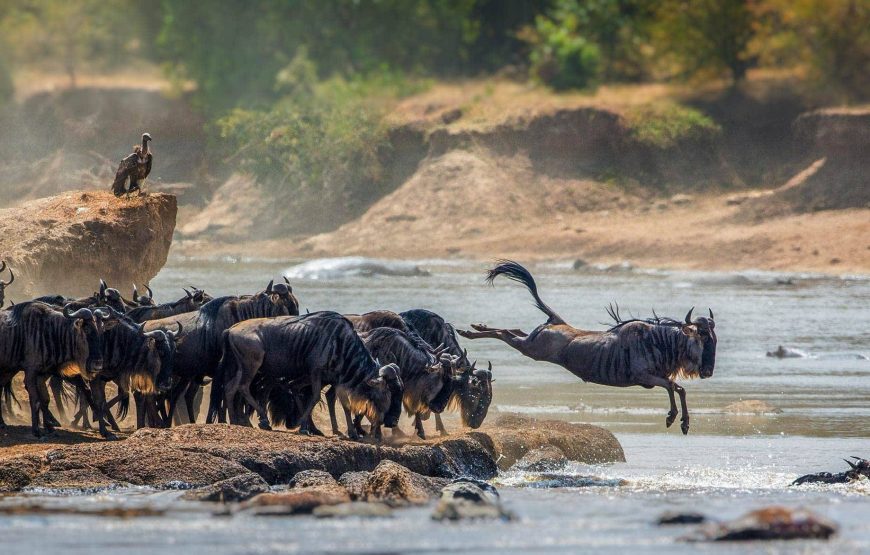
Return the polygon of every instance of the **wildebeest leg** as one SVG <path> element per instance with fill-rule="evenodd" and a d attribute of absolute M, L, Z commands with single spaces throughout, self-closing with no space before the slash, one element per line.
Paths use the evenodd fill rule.
<path fill-rule="evenodd" d="M 192 381 L 185 392 L 184 397 L 188 417 L 188 421 L 192 424 L 196 422 L 195 400 L 200 391 L 201 388 L 198 381 Z"/>
<path fill-rule="evenodd" d="M 645 373 L 636 376 L 637 385 L 653 387 L 662 387 L 668 391 L 671 404 L 671 409 L 666 420 L 666 424 L 671 420 L 671 416 L 676 410 L 673 393 L 675 388 L 683 389 L 673 382 L 667 379 Z M 684 413 L 682 429 L 685 436 L 688 432 L 688 419 Z M 684 401 L 684 389 L 680 399 Z M 685 411 L 685 403 L 683 405 Z"/>
<path fill-rule="evenodd" d="M 31 420 L 32 434 L 39 439 L 42 435 L 40 431 L 40 394 L 38 384 L 39 378 L 37 369 L 29 368 L 25 370 L 25 388 L 28 394 L 31 413 Z"/>
<path fill-rule="evenodd" d="M 443 423 L 440 413 L 435 413 L 435 417 L 436 429 L 441 436 L 447 436 L 448 434 L 447 430 Z"/>
<path fill-rule="evenodd" d="M 38 385 L 40 397 L 40 407 L 43 417 L 43 423 L 45 428 L 49 433 L 53 432 L 55 427 L 61 427 L 60 423 L 50 411 L 50 399 L 46 380 L 39 380 Z"/>
<path fill-rule="evenodd" d="M 105 416 L 108 410 L 105 395 L 105 382 L 98 379 L 91 382 L 90 393 L 95 409 L 96 417 L 98 421 L 99 431 L 102 437 L 109 440 L 114 440 L 118 437 L 107 430 Z"/>
<path fill-rule="evenodd" d="M 360 437 L 365 437 L 368 433 L 362 428 L 362 420 L 365 416 L 362 414 L 358 414 L 354 417 L 353 421 L 356 432 Z"/>
<path fill-rule="evenodd" d="M 347 434 L 350 439 L 355 440 L 359 440 L 360 436 L 356 428 L 356 423 L 355 423 L 350 410 L 348 406 L 344 403 L 342 403 L 342 407 L 345 414 L 347 430 Z"/>
<path fill-rule="evenodd" d="M 335 405 L 337 395 L 335 386 L 330 386 L 325 393 L 325 397 L 330 419 L 333 436 L 339 436 L 340 432 L 338 426 Z"/>
<path fill-rule="evenodd" d="M 426 439 L 422 420 L 419 413 L 415 413 L 414 418 L 414 424 L 417 435 L 422 439 Z M 396 427 L 393 431 L 395 432 Z"/>
<path fill-rule="evenodd" d="M 678 413 L 675 400 L 673 384 L 672 382 L 672 386 L 668 388 L 669 399 L 670 403 L 670 410 L 666 418 L 666 427 L 670 427 L 675 420 Z"/>
<path fill-rule="evenodd" d="M 141 429 L 145 427 L 145 396 L 137 391 L 133 393 L 134 397 L 134 401 L 136 409 L 136 423 L 137 429 Z"/>
<path fill-rule="evenodd" d="M 253 396 L 247 384 L 243 384 L 239 389 L 239 391 L 247 402 L 257 411 L 259 422 L 259 428 L 265 430 L 272 430 L 265 409 L 260 401 Z"/>
<path fill-rule="evenodd" d="M 685 391 L 683 387 L 675 383 L 672 383 L 674 389 L 676 390 L 680 397 L 681 407 L 682 411 L 681 424 L 681 429 L 684 435 L 688 435 L 689 425 L 689 415 L 688 411 Z"/>
<path fill-rule="evenodd" d="M 322 389 L 322 382 L 320 378 L 321 371 L 314 373 L 311 386 L 311 392 L 301 416 L 301 424 L 298 433 L 304 435 L 313 435 L 313 423 L 311 419 L 311 415 L 313 410 L 320 399 L 320 393 Z"/>

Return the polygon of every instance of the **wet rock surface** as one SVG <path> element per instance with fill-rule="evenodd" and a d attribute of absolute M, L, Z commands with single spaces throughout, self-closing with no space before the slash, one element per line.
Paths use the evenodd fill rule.
<path fill-rule="evenodd" d="M 207 486 L 186 492 L 181 499 L 196 501 L 223 502 L 234 502 L 243 501 L 262 493 L 269 492 L 269 485 L 256 473 L 245 473 Z"/>
<path fill-rule="evenodd" d="M 388 505 L 384 503 L 374 502 L 363 502 L 355 501 L 348 503 L 343 503 L 336 505 L 323 505 L 314 509 L 313 514 L 319 518 L 346 518 L 350 517 L 371 518 L 388 518 L 392 517 L 393 509 Z"/>
<path fill-rule="evenodd" d="M 512 468 L 523 471 L 538 472 L 553 470 L 564 465 L 568 460 L 564 453 L 557 446 L 547 445 L 527 452 Z"/>
<path fill-rule="evenodd" d="M 667 512 L 660 516 L 656 523 L 661 526 L 674 525 L 697 524 L 702 523 L 707 521 L 707 517 L 701 513 L 689 512 Z"/>
<path fill-rule="evenodd" d="M 828 539 L 836 533 L 838 528 L 835 523 L 806 509 L 793 509 L 776 506 L 771 506 L 751 512 L 734 520 L 701 526 L 696 535 L 685 538 L 691 541 L 739 541 L 762 540 Z"/>
<path fill-rule="evenodd" d="M 495 488 L 485 482 L 468 479 L 459 479 L 441 489 L 439 501 L 432 514 L 432 520 L 448 520 L 452 521 L 470 519 L 495 519 L 512 520 L 514 515 L 502 507 L 499 495 Z"/>
<path fill-rule="evenodd" d="M 164 489 L 196 489 L 238 478 L 220 486 L 231 488 L 224 492 L 232 497 L 232 483 L 242 484 L 253 472 L 269 485 L 291 484 L 294 490 L 315 487 L 341 487 L 350 500 L 383 500 L 416 503 L 436 495 L 449 479 L 465 476 L 491 480 L 498 472 L 495 460 L 506 459 L 512 464 L 532 449 L 556 445 L 568 459 L 588 463 L 623 460 L 622 450 L 612 434 L 598 428 L 557 422 L 540 422 L 523 418 L 507 418 L 477 431 L 425 441 L 414 440 L 399 446 L 350 441 L 336 438 L 308 437 L 284 431 L 266 431 L 240 426 L 194 424 L 165 429 L 142 429 L 120 442 L 95 442 L 61 446 L 39 454 L 31 454 L 0 460 L 0 491 L 15 492 L 27 487 L 101 489 L 126 484 Z"/>

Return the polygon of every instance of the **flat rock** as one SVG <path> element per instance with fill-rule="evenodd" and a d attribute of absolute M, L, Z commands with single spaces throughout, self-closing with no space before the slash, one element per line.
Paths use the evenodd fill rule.
<path fill-rule="evenodd" d="M 385 503 L 373 502 L 356 502 L 343 503 L 335 505 L 322 505 L 315 508 L 313 512 L 314 516 L 320 518 L 346 518 L 350 517 L 371 518 L 392 518 L 393 509 Z"/>
<path fill-rule="evenodd" d="M 557 447 L 553 445 L 547 445 L 528 451 L 513 467 L 513 469 L 534 472 L 551 471 L 564 465 L 568 460 L 564 453 Z"/>
<path fill-rule="evenodd" d="M 392 461 L 382 461 L 369 475 L 364 492 L 365 499 L 369 501 L 382 501 L 393 506 L 425 504 L 438 493 L 448 480 L 422 476 Z"/>
<path fill-rule="evenodd" d="M 351 502 L 350 497 L 345 489 L 339 486 L 314 486 L 310 487 L 296 488 L 280 492 L 262 493 L 243 503 L 240 508 L 258 515 L 277 515 L 310 514 L 318 507 L 325 505 L 336 505 Z"/>
<path fill-rule="evenodd" d="M 700 528 L 697 535 L 686 538 L 695 541 L 733 541 L 766 540 L 823 539 L 827 539 L 836 533 L 838 528 L 836 524 L 805 509 L 793 509 L 777 506 L 771 506 L 750 512 L 743 516 L 727 522 L 705 525 Z"/>
<path fill-rule="evenodd" d="M 196 501 L 217 502 L 237 502 L 246 500 L 259 494 L 269 492 L 269 486 L 258 474 L 247 472 L 207 486 L 186 492 L 181 499 Z"/>

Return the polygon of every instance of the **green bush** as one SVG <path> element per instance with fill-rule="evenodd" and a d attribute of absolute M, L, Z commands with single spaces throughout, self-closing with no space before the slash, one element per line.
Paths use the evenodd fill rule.
<path fill-rule="evenodd" d="M 701 138 L 717 134 L 721 132 L 720 126 L 707 116 L 695 109 L 671 103 L 659 103 L 646 105 L 633 108 L 626 113 L 625 118 L 632 137 L 637 141 L 645 145 L 663 149 L 672 147 L 683 141 Z"/>
<path fill-rule="evenodd" d="M 593 83 L 598 73 L 601 59 L 599 47 L 586 38 L 555 22 L 541 18 L 535 26 L 539 39 L 530 55 L 531 73 L 539 81 L 557 90 L 588 87 Z"/>

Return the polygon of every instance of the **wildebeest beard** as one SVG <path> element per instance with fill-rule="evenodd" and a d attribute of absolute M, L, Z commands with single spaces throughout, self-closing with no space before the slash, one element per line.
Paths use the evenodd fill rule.
<path fill-rule="evenodd" d="M 348 407 L 353 414 L 364 415 L 371 422 L 380 422 L 382 417 L 384 426 L 391 428 L 397 426 L 401 415 L 403 395 L 402 384 L 397 381 L 387 379 L 385 383 L 386 387 L 382 389 L 364 382 L 356 386 L 338 386 L 339 395 L 345 396 L 348 401 Z"/>

